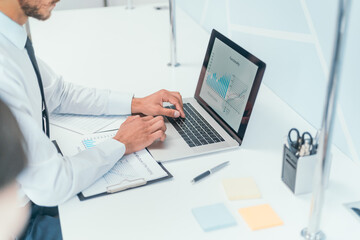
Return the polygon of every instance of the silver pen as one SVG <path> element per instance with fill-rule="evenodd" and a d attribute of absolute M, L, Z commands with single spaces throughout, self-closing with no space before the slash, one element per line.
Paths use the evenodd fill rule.
<path fill-rule="evenodd" d="M 228 165 L 229 161 L 225 161 L 227 162 L 224 162 L 210 169 L 194 178 L 191 182 L 194 183 L 202 179 L 219 170 Z"/>

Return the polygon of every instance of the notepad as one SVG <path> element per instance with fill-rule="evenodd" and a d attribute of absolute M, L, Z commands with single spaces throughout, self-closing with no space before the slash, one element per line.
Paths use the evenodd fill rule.
<path fill-rule="evenodd" d="M 222 182 L 224 189 L 229 200 L 253 199 L 260 198 L 261 198 L 261 194 L 253 178 L 233 178 L 229 179 L 224 179 Z"/>
<path fill-rule="evenodd" d="M 123 156 L 110 170 L 93 184 L 81 193 L 85 198 L 104 193 L 111 193 L 146 184 L 152 181 L 169 177 L 169 174 L 162 165 L 156 162 L 146 149 L 144 149 L 137 152 Z M 112 138 L 116 134 L 116 130 L 112 132 L 109 132 L 89 135 L 84 137 L 82 141 L 82 149 L 90 149 L 103 142 L 108 139 Z"/>
<path fill-rule="evenodd" d="M 192 212 L 197 221 L 204 231 L 210 231 L 228 227 L 235 226 L 237 223 L 233 216 L 232 215 L 223 203 L 217 203 L 219 204 L 210 205 L 192 209 Z"/>
<path fill-rule="evenodd" d="M 267 204 L 262 204 L 264 205 L 260 205 L 239 209 L 238 211 L 243 218 L 247 224 L 252 230 L 256 230 L 268 228 L 278 226 L 283 224 L 282 220 L 280 218 L 271 207 L 271 206 Z"/>

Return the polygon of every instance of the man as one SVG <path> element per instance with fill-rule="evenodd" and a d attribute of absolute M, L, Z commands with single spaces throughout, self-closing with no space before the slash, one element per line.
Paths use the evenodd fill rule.
<path fill-rule="evenodd" d="M 179 93 L 162 90 L 144 98 L 134 98 L 129 94 L 110 91 L 83 88 L 63 81 L 61 77 L 57 75 L 43 62 L 35 57 L 31 41 L 27 37 L 23 27 L 30 16 L 42 20 L 49 18 L 57 0 L 0 0 L 0 96 L 8 105 L 18 121 L 29 149 L 28 154 L 29 164 L 25 171 L 18 179 L 21 184 L 21 190 L 26 203 L 30 200 L 37 205 L 46 206 L 56 206 L 64 202 L 93 183 L 97 179 L 110 170 L 115 163 L 124 155 L 142 149 L 158 139 L 164 142 L 166 130 L 162 116 L 151 117 L 155 115 L 165 115 L 173 117 L 185 117 L 182 107 L 182 99 Z M 87 114 L 120 114 L 141 113 L 149 116 L 144 117 L 134 116 L 127 119 L 121 126 L 115 137 L 91 149 L 80 153 L 72 157 L 61 157 L 49 139 L 49 131 L 48 112 Z M 170 102 L 176 106 L 176 110 L 162 108 L 162 102 Z M 45 211 L 32 208 L 33 212 L 43 213 Z M 54 223 L 58 221 L 54 212 Z M 53 213 L 45 214 L 52 217 Z M 33 233 L 27 231 L 28 235 Z"/>
<path fill-rule="evenodd" d="M 18 197 L 17 193 L 18 189 L 18 185 L 15 179 L 25 166 L 26 162 L 26 157 L 24 149 L 24 140 L 14 117 L 6 105 L 0 100 L 0 136 L 1 134 L 0 143 L 0 239 L 9 239 L 13 238 L 20 233 L 27 219 L 28 213 L 28 208 L 18 208 Z"/>

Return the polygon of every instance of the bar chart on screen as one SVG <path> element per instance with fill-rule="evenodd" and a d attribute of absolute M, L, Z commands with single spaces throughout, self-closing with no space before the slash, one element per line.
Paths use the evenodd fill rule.
<path fill-rule="evenodd" d="M 231 75 L 227 74 L 224 75 L 220 77 L 217 76 L 217 73 L 212 73 L 214 74 L 209 74 L 206 81 L 209 86 L 221 97 L 224 99 L 225 99 L 230 83 L 231 77 Z"/>

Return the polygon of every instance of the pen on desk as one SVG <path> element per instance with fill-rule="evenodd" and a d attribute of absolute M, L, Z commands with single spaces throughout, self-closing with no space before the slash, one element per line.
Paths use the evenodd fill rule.
<path fill-rule="evenodd" d="M 194 178 L 191 182 L 194 183 L 210 175 L 210 174 L 215 172 L 219 170 L 228 165 L 229 161 L 225 161 L 227 162 L 224 162 L 210 169 Z"/>
<path fill-rule="evenodd" d="M 360 217 L 360 209 L 355 207 L 350 208 Z"/>
<path fill-rule="evenodd" d="M 154 7 L 156 10 L 164 10 L 168 9 L 168 6 L 158 6 Z"/>

